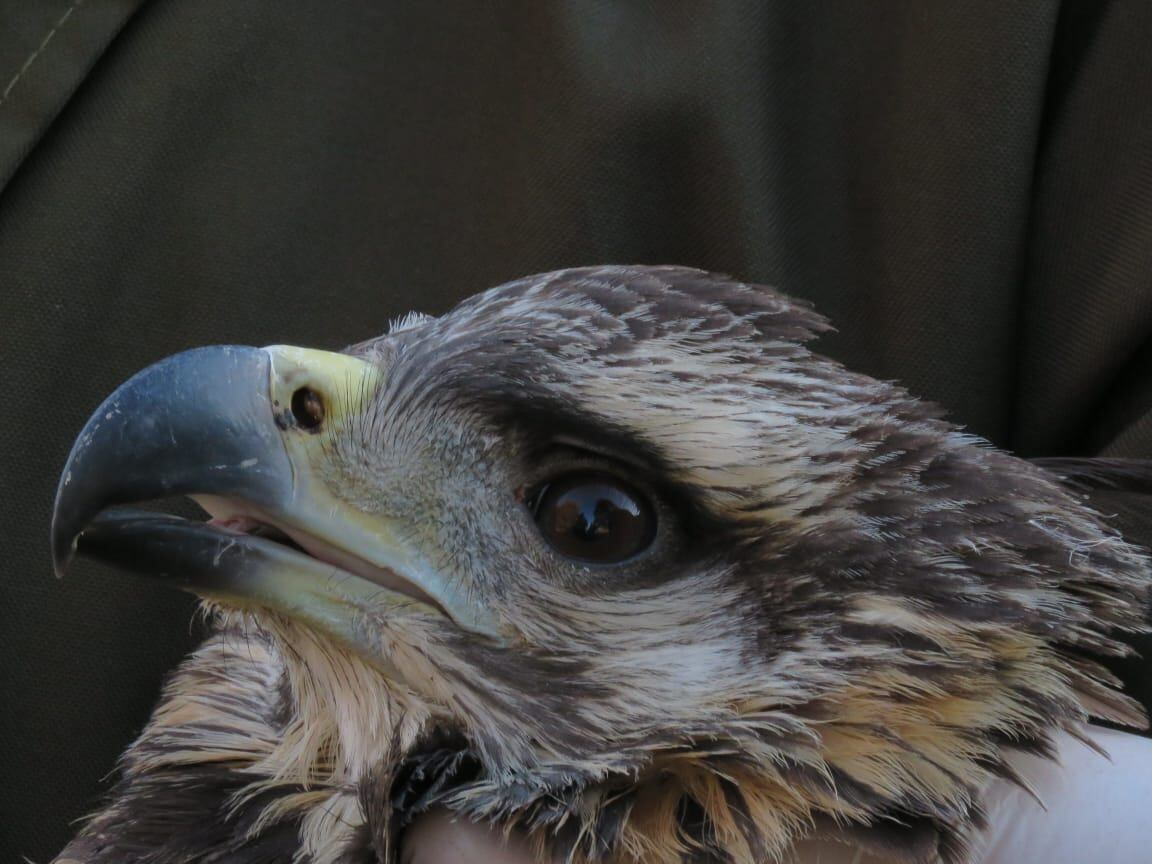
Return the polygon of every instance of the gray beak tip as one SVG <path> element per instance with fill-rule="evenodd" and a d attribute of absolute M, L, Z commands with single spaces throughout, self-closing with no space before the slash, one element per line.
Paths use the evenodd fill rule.
<path fill-rule="evenodd" d="M 243 491 L 255 501 L 281 498 L 291 473 L 268 400 L 270 360 L 265 350 L 243 346 L 210 346 L 175 355 L 146 368 L 116 389 L 93 414 L 78 437 L 64 467 L 55 500 L 51 533 L 51 552 L 56 577 L 62 577 L 76 554 L 81 535 L 107 508 L 178 495 Z M 255 455 L 268 470 L 257 474 L 246 468 Z M 204 465 L 228 464 L 229 470 L 205 471 Z"/>
<path fill-rule="evenodd" d="M 75 555 L 79 531 L 71 523 L 75 520 L 68 519 L 61 511 L 62 494 L 58 492 L 55 500 L 51 528 L 50 546 L 54 573 L 57 579 L 63 578 Z"/>

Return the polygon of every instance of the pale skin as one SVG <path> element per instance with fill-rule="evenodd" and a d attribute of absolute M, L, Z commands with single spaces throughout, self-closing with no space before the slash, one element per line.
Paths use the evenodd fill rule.
<path fill-rule="evenodd" d="M 1025 756 L 1015 763 L 1044 805 L 1016 786 L 999 781 L 988 788 L 985 799 L 990 826 L 980 839 L 972 864 L 1082 864 L 1089 861 L 1105 864 L 1148 860 L 1152 813 L 1152 740 L 1101 728 L 1089 727 L 1087 736 L 1109 756 L 1103 756 L 1066 734 L 1058 737 L 1058 763 Z M 539 864 L 514 837 L 507 841 L 499 832 L 471 823 L 455 820 L 443 811 L 424 817 L 407 832 L 403 856 L 404 864 L 443 864 L 466 861 L 476 864 Z M 886 864 L 890 862 L 832 842 L 810 842 L 799 845 L 793 864 Z"/>

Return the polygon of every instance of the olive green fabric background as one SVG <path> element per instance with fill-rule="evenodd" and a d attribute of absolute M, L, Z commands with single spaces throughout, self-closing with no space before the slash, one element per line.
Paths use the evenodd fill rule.
<path fill-rule="evenodd" d="M 101 779 L 148 714 L 162 677 L 194 640 L 189 599 L 137 580 L 82 564 L 61 583 L 51 577 L 47 539 L 53 486 L 74 434 L 108 390 L 145 364 L 194 344 L 290 342 L 332 348 L 376 334 L 408 308 L 438 312 L 476 290 L 528 272 L 599 262 L 685 263 L 772 283 L 812 300 L 840 326 L 820 348 L 873 375 L 900 379 L 994 442 L 1030 454 L 1115 453 L 1152 456 L 1152 346 L 1152 5 L 1145 0 L 885 0 L 443 3 L 366 0 L 0 0 L 0 542 L 0 861 L 50 859 L 102 788 Z"/>

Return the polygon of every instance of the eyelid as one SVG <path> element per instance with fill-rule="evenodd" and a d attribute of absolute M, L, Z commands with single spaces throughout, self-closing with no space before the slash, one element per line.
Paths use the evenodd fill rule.
<path fill-rule="evenodd" d="M 605 459 L 618 463 L 636 471 L 647 472 L 652 468 L 628 452 L 619 449 L 594 445 L 583 439 L 561 435 L 556 435 L 550 441 L 550 445 L 554 447 L 560 447 L 572 450 L 594 458 Z"/>
<path fill-rule="evenodd" d="M 590 449 L 577 439 L 555 436 L 549 440 L 552 445 L 544 456 L 535 463 L 518 499 L 529 515 L 534 517 L 537 506 L 550 485 L 571 473 L 586 472 L 601 474 L 627 485 L 644 498 L 657 515 L 659 522 L 658 536 L 683 530 L 684 518 L 675 500 L 668 496 L 665 489 L 649 475 L 651 468 L 638 464 L 634 458 L 625 462 L 600 449 Z"/>
<path fill-rule="evenodd" d="M 560 478 L 573 473 L 584 472 L 600 474 L 631 486 L 646 497 L 654 501 L 660 498 L 659 492 L 649 480 L 647 471 L 633 461 L 623 462 L 604 452 L 554 439 L 543 455 L 533 461 L 525 488 L 524 503 L 531 505 L 532 501 L 537 500 L 547 487 Z"/>

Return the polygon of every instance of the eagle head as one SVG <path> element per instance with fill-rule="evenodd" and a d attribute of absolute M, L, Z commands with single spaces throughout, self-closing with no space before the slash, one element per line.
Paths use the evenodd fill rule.
<path fill-rule="evenodd" d="M 1073 731 L 1090 716 L 1138 725 L 1142 712 L 1086 654 L 1122 654 L 1115 632 L 1144 628 L 1150 561 L 1047 472 L 963 432 L 897 386 L 849 371 L 806 347 L 828 324 L 805 303 L 725 277 L 677 267 L 597 267 L 527 277 L 475 296 L 441 317 L 408 316 L 382 336 L 336 354 L 282 346 L 204 348 L 173 357 L 145 370 L 108 397 L 79 436 L 60 483 L 53 533 L 59 569 L 78 551 L 190 589 L 206 601 L 216 632 L 172 677 L 148 727 L 126 755 L 110 803 L 75 843 L 100 834 L 108 862 L 155 842 L 178 850 L 211 843 L 237 851 L 277 842 L 305 862 L 389 860 L 399 830 L 432 805 L 520 830 L 545 853 L 575 862 L 778 861 L 798 838 L 832 833 L 918 861 L 959 861 L 981 817 L 980 792 L 993 777 L 1011 777 L 1014 751 L 1049 752 L 1054 732 Z M 189 494 L 212 518 L 192 522 L 121 505 Z"/>

